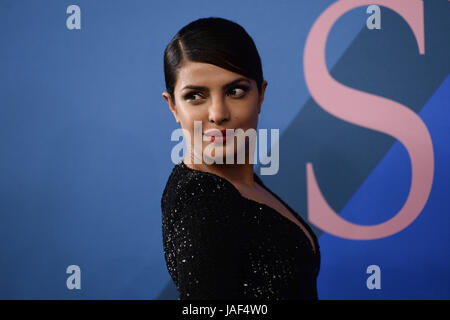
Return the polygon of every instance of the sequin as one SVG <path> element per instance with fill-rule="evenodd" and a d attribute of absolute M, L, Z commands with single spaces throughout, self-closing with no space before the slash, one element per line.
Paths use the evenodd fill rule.
<path fill-rule="evenodd" d="M 313 250 L 309 239 L 299 227 L 269 207 L 243 197 L 235 187 L 227 180 L 214 174 L 191 169 L 182 162 L 175 165 L 168 180 L 161 199 L 163 247 L 168 271 L 177 288 L 180 300 L 193 299 L 263 299 L 273 300 L 294 299 L 318 299 L 316 282 L 320 267 L 320 248 L 316 237 L 308 225 L 289 207 L 306 228 L 313 238 L 317 252 Z M 258 176 L 254 174 L 255 181 L 267 188 Z"/>

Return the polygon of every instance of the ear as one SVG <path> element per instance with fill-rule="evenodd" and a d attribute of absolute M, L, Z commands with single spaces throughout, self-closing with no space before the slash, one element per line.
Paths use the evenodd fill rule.
<path fill-rule="evenodd" d="M 258 105 L 258 114 L 259 114 L 261 110 L 261 106 L 264 99 L 265 90 L 268 84 L 268 83 L 265 79 L 262 83 L 261 88 L 261 92 L 259 96 Z"/>
<path fill-rule="evenodd" d="M 181 123 L 180 122 L 177 116 L 177 111 L 175 105 L 174 105 L 169 93 L 167 92 L 163 92 L 162 95 L 164 99 L 165 99 L 168 104 L 170 109 L 174 116 L 177 123 Z"/>

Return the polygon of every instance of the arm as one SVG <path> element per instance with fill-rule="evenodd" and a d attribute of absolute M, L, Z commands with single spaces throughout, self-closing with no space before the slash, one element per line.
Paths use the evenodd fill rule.
<path fill-rule="evenodd" d="M 230 197 L 223 197 L 218 190 L 205 193 L 197 193 L 185 202 L 179 213 L 178 218 L 173 221 L 173 228 L 170 235 L 175 257 L 177 285 L 180 300 L 191 299 L 232 299 L 239 298 L 240 291 L 239 282 L 239 215 L 241 214 L 238 201 L 230 201 Z"/>

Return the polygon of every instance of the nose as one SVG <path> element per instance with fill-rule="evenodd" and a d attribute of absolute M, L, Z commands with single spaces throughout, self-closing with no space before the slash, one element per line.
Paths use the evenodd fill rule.
<path fill-rule="evenodd" d="M 226 121 L 229 120 L 230 115 L 229 110 L 223 98 L 218 96 L 215 100 L 214 98 L 213 101 L 209 109 L 209 121 L 217 124 L 221 124 L 221 123 Z"/>

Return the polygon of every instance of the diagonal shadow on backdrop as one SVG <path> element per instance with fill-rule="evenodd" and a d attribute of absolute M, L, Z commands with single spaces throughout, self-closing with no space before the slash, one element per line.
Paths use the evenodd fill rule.
<path fill-rule="evenodd" d="M 306 188 L 306 162 L 312 162 L 320 188 L 329 205 L 338 213 L 370 174 L 394 143 L 395 139 L 387 135 L 345 122 L 326 112 L 310 98 L 280 137 L 280 170 L 275 176 L 260 176 L 264 183 L 284 200 L 305 219 L 307 215 Z M 420 55 L 413 33 L 405 21 L 397 13 L 381 6 L 381 30 L 369 30 L 364 27 L 330 72 L 336 80 L 355 89 L 382 96 L 399 102 L 418 113 L 450 72 L 450 61 L 447 56 L 450 49 L 447 32 L 450 28 L 449 12 L 450 8 L 448 0 L 424 1 L 425 27 L 425 55 Z M 177 299 L 178 294 L 174 283 L 170 280 L 156 299 Z M 314 232 L 319 237 L 323 232 L 311 224 Z M 259 173 L 259 168 L 255 165 L 255 170 Z"/>
<path fill-rule="evenodd" d="M 391 147 L 396 140 L 391 136 L 343 121 L 325 112 L 311 97 L 280 137 L 280 171 L 274 176 L 261 176 L 263 181 L 305 219 L 307 215 L 306 170 L 306 162 L 312 162 L 320 188 L 329 205 L 338 213 L 363 183 Z M 450 7 L 448 0 L 425 1 L 424 6 L 425 22 L 425 55 L 420 55 L 417 44 L 412 31 L 404 20 L 395 12 L 384 7 L 381 8 L 381 30 L 370 30 L 364 27 L 330 72 L 337 81 L 352 88 L 387 98 L 401 103 L 418 113 L 449 73 L 450 69 L 448 31 L 450 27 L 449 13 Z M 311 224 L 316 235 L 320 236 L 323 231 Z"/>

